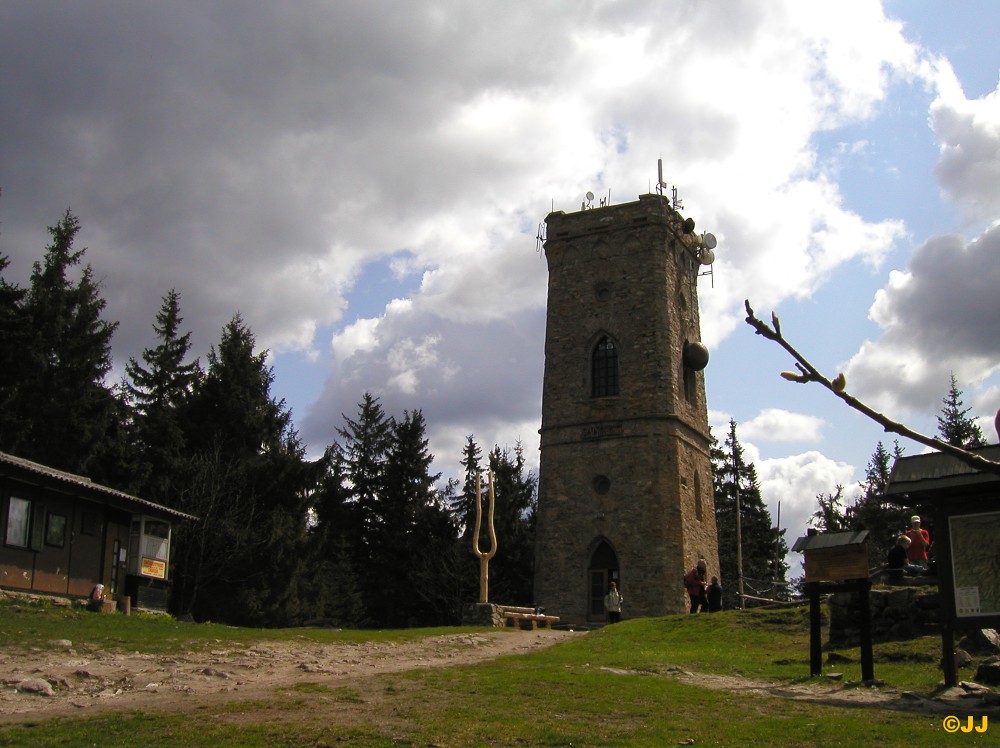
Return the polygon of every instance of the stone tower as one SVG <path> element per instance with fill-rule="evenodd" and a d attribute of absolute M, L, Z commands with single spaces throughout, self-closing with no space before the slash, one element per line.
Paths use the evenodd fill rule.
<path fill-rule="evenodd" d="M 703 556 L 711 574 L 719 572 L 709 433 L 703 370 L 709 356 L 701 343 L 697 286 L 703 243 L 663 195 L 648 194 L 634 202 L 571 213 L 553 212 L 546 219 L 545 253 L 549 271 L 536 544 L 535 602 L 570 623 L 604 621 L 603 597 L 612 578 L 617 581 L 625 600 L 625 617 L 653 616 L 687 611 L 683 575 Z"/>

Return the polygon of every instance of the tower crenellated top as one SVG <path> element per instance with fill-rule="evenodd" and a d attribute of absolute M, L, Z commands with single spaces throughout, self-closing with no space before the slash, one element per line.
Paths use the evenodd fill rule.
<path fill-rule="evenodd" d="M 660 194 L 645 194 L 639 196 L 637 201 L 591 208 L 573 212 L 555 211 L 546 216 L 546 247 L 557 244 L 629 229 L 635 230 L 646 227 L 663 226 L 670 230 L 680 244 L 688 251 L 691 258 L 697 262 L 703 247 L 701 238 L 694 232 L 695 221 L 684 217 L 672 207 L 670 199 Z"/>

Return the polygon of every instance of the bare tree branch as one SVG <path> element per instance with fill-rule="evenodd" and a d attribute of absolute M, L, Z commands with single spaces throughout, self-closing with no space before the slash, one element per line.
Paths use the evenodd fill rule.
<path fill-rule="evenodd" d="M 916 432 L 876 411 L 846 392 L 846 381 L 843 374 L 839 374 L 831 381 L 824 376 L 782 336 L 777 315 L 773 313 L 771 327 L 755 316 L 748 299 L 744 303 L 747 313 L 746 321 L 758 334 L 776 343 L 783 348 L 794 358 L 797 372 L 788 371 L 780 373 L 782 377 L 789 381 L 804 384 L 810 382 L 815 382 L 825 387 L 848 405 L 882 426 L 886 431 L 901 435 L 941 452 L 949 455 L 977 470 L 1000 475 L 1000 463 L 983 457 L 935 438 Z"/>

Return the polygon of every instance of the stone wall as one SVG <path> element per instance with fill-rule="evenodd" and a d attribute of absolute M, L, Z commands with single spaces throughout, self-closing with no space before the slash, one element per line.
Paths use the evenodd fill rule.
<path fill-rule="evenodd" d="M 936 586 L 872 588 L 869 595 L 873 640 L 885 641 L 911 638 L 917 636 L 938 633 L 940 629 L 940 596 Z M 860 600 L 858 593 L 840 592 L 832 595 L 829 602 L 830 620 L 829 642 L 831 646 L 856 646 L 860 641 Z"/>
<path fill-rule="evenodd" d="M 593 619 L 590 564 L 597 547 L 613 549 L 627 617 L 685 612 L 686 604 L 682 581 L 684 573 L 703 555 L 713 570 L 718 567 L 706 397 L 702 372 L 684 368 L 684 345 L 701 340 L 697 288 L 699 266 L 683 219 L 661 195 L 643 195 L 635 202 L 566 214 L 559 212 L 548 215 L 545 250 L 549 274 L 536 539 L 535 603 L 574 624 Z M 591 353 L 602 335 L 612 339 L 618 359 L 620 389 L 616 396 L 591 397 Z"/>

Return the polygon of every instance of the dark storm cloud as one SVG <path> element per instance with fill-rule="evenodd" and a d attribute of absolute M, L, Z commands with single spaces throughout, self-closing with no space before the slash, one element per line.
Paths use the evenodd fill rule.
<path fill-rule="evenodd" d="M 960 236 L 934 237 L 915 251 L 908 265 L 909 282 L 887 289 L 877 308 L 877 316 L 888 316 L 900 326 L 900 332 L 921 349 L 932 350 L 946 357 L 990 358 L 1000 362 L 1000 334 L 997 327 L 1000 311 L 1000 227 L 995 227 L 967 245 Z"/>
<path fill-rule="evenodd" d="M 958 235 L 931 238 L 914 252 L 905 272 L 892 272 L 888 286 L 878 293 L 869 315 L 885 329 L 879 340 L 866 343 L 848 365 L 847 376 L 855 394 L 888 412 L 936 412 L 951 375 L 955 375 L 963 391 L 978 385 L 1000 367 L 1000 339 L 995 321 L 1000 317 L 1000 296 L 995 292 L 1000 282 L 1000 227 L 994 227 L 969 244 Z"/>
<path fill-rule="evenodd" d="M 538 45 L 539 27 L 525 23 L 525 12 L 473 11 L 462 6 L 438 13 L 421 3 L 382 4 L 376 13 L 368 3 L 74 3 L 12 2 L 0 7 L 0 94 L 4 103 L 0 149 L 3 233 L 0 251 L 12 257 L 12 273 L 22 280 L 46 243 L 45 226 L 54 224 L 68 206 L 80 216 L 89 260 L 103 279 L 110 314 L 122 320 L 115 347 L 132 355 L 149 342 L 149 327 L 163 292 L 176 286 L 200 350 L 208 346 L 231 314 L 240 309 L 261 338 L 287 347 L 309 345 L 307 329 L 336 321 L 344 304 L 340 294 L 367 258 L 399 250 L 431 203 L 467 192 L 467 180 L 455 180 L 444 141 L 433 133 L 458 104 L 488 88 L 525 85 L 544 72 L 555 43 Z M 487 22 L 506 43 L 490 45 L 464 31 Z M 312 282 L 288 283 L 290 271 Z"/>

